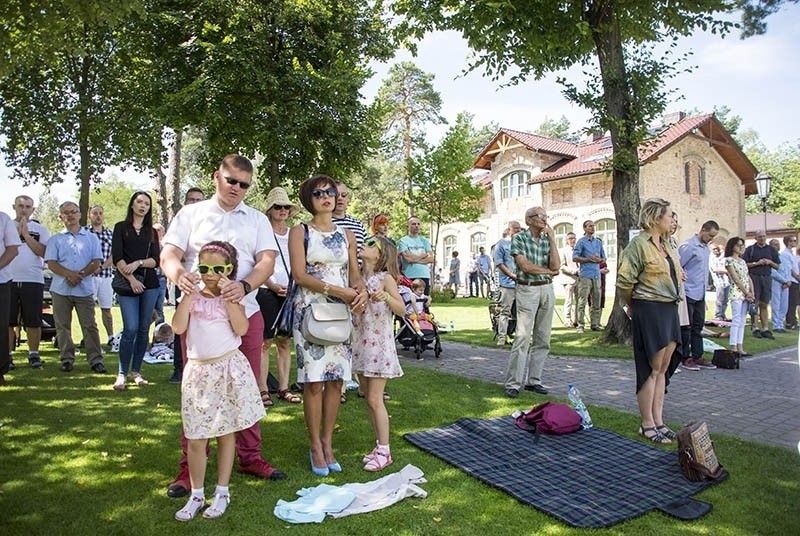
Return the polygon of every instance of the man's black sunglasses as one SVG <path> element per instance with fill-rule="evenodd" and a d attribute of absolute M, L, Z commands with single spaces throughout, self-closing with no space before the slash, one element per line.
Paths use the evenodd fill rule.
<path fill-rule="evenodd" d="M 237 180 L 237 179 L 225 176 L 223 177 L 228 184 L 232 186 L 238 184 L 240 188 L 244 189 L 248 189 L 251 185 L 251 183 Z"/>

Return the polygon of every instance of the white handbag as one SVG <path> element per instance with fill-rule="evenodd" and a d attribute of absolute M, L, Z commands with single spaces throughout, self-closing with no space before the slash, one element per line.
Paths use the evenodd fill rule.
<path fill-rule="evenodd" d="M 349 309 L 345 303 L 336 303 L 322 302 L 310 304 L 306 309 L 301 326 L 301 332 L 304 338 L 310 343 L 324 346 L 340 344 L 349 342 L 352 326 Z"/>

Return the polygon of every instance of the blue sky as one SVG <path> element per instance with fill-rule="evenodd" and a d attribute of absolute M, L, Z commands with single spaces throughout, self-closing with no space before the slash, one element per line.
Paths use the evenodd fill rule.
<path fill-rule="evenodd" d="M 684 73 L 670 82 L 684 98 L 669 104 L 668 111 L 689 110 L 713 111 L 714 106 L 729 106 L 733 113 L 742 117 L 742 129 L 754 129 L 769 148 L 773 149 L 784 143 L 799 144 L 800 106 L 798 99 L 800 84 L 800 29 L 800 5 L 790 4 L 768 19 L 768 30 L 765 35 L 743 40 L 734 35 L 721 39 L 713 35 L 699 34 L 680 41 L 680 49 L 694 51 L 689 63 L 697 66 L 692 73 Z M 554 75 L 540 81 L 529 81 L 514 87 L 502 87 L 502 81 L 494 81 L 475 72 L 462 77 L 470 50 L 456 33 L 433 33 L 421 43 L 416 59 L 404 50 L 392 62 L 374 65 L 375 75 L 362 91 L 367 100 L 373 99 L 391 64 L 410 59 L 426 72 L 435 73 L 434 86 L 442 95 L 444 117 L 451 123 L 462 110 L 472 112 L 478 125 L 494 121 L 503 127 L 532 132 L 545 118 L 558 119 L 564 114 L 576 129 L 584 126 L 589 115 L 586 111 L 565 101 Z M 10 184 L 0 189 L 0 210 L 9 212 L 15 196 L 24 191 L 36 199 L 43 189 L 38 186 L 24 188 L 20 182 L 8 180 L 9 171 L 0 165 L 0 181 Z M 74 195 L 78 188 L 71 182 L 53 187 L 53 192 L 62 202 Z M 430 128 L 429 141 L 435 141 L 442 136 L 447 126 Z M 126 173 L 125 178 L 140 186 L 147 186 L 147 178 Z M 566 73 L 572 82 L 579 81 L 579 70 Z"/>

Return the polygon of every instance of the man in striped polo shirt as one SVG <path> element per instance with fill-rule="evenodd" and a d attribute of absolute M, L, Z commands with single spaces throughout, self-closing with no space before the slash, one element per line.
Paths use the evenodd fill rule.
<path fill-rule="evenodd" d="M 544 361 L 549 353 L 552 322 L 555 304 L 555 297 L 551 278 L 559 273 L 560 261 L 552 228 L 547 225 L 547 215 L 543 207 L 532 207 L 525 212 L 526 230 L 518 233 L 512 238 L 510 251 L 516 262 L 517 271 L 516 288 L 517 320 L 516 334 L 507 365 L 504 394 L 510 398 L 517 398 L 520 388 L 543 395 L 549 393 L 541 382 Z"/>
<path fill-rule="evenodd" d="M 359 264 L 361 264 L 360 254 L 367 234 L 364 226 L 361 221 L 351 216 L 346 213 L 350 198 L 350 192 L 347 186 L 341 181 L 336 181 L 337 191 L 338 190 L 335 208 L 332 216 L 332 220 L 335 224 L 352 231 L 356 239 L 357 250 L 359 255 Z"/>

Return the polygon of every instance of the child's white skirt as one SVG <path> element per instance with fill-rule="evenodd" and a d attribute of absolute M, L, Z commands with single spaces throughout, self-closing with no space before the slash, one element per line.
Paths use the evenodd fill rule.
<path fill-rule="evenodd" d="M 207 360 L 188 360 L 182 375 L 182 397 L 181 410 L 184 434 L 187 439 L 200 439 L 213 438 L 246 429 L 262 419 L 266 414 L 252 369 L 245 356 L 238 349 L 218 358 Z"/>

